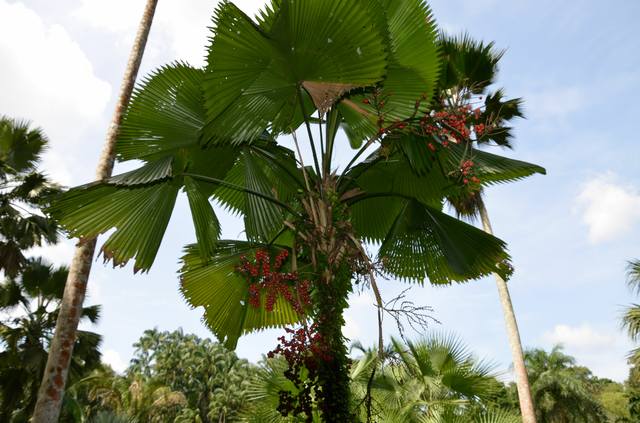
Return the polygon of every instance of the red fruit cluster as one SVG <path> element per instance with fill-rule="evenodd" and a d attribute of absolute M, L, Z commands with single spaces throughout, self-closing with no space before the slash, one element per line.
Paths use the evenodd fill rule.
<path fill-rule="evenodd" d="M 486 126 L 484 124 L 480 123 L 475 125 L 474 126 L 474 132 L 475 132 L 477 137 L 482 137 L 486 130 Z"/>
<path fill-rule="evenodd" d="M 276 349 L 268 353 L 268 358 L 273 358 L 277 355 L 281 356 L 287 361 L 288 367 L 284 373 L 285 377 L 296 386 L 298 393 L 295 395 L 288 391 L 280 391 L 278 410 L 283 416 L 304 414 L 307 421 L 312 422 L 312 402 L 313 398 L 312 391 L 317 381 L 320 362 L 326 362 L 332 359 L 327 347 L 317 329 L 317 325 L 313 324 L 309 327 L 302 327 L 296 330 L 288 328 L 284 328 L 288 336 L 282 336 L 278 338 L 279 344 Z M 306 370 L 306 376 L 303 381 L 302 374 L 303 370 Z"/>
<path fill-rule="evenodd" d="M 419 122 L 423 134 L 434 136 L 440 139 L 443 147 L 448 147 L 450 142 L 459 143 L 470 140 L 471 134 L 474 132 L 477 140 L 487 133 L 491 126 L 483 123 L 477 123 L 480 119 L 483 111 L 479 108 L 473 109 L 468 105 L 463 106 L 444 110 L 424 115 Z M 428 146 L 431 151 L 436 151 L 435 144 L 429 141 Z"/>
<path fill-rule="evenodd" d="M 265 292 L 265 309 L 271 313 L 278 297 L 282 297 L 300 314 L 304 314 L 305 309 L 311 306 L 310 290 L 312 284 L 307 280 L 299 281 L 297 273 L 280 271 L 289 254 L 287 250 L 280 251 L 273 261 L 266 250 L 258 250 L 255 255 L 255 259 L 251 261 L 245 256 L 240 256 L 241 262 L 235 270 L 246 278 L 249 284 L 249 304 L 255 308 L 260 308 L 262 295 Z"/>
<path fill-rule="evenodd" d="M 462 163 L 460 171 L 463 178 L 463 184 L 468 185 L 471 183 L 476 185 L 480 183 L 480 179 L 474 175 L 474 162 L 471 160 L 466 160 Z"/>

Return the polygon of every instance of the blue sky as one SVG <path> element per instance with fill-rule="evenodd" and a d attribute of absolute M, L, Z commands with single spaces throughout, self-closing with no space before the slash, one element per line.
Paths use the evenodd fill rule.
<path fill-rule="evenodd" d="M 624 357 L 632 345 L 618 328 L 622 306 L 634 300 L 624 285 L 626 260 L 640 255 L 640 146 L 636 140 L 640 91 L 640 36 L 635 29 L 640 3 L 629 1 L 435 0 L 430 2 L 439 25 L 450 33 L 466 32 L 506 49 L 498 83 L 511 96 L 523 97 L 528 119 L 516 123 L 516 149 L 506 154 L 546 166 L 549 175 L 487 190 L 487 202 L 496 234 L 508 242 L 516 272 L 510 284 L 525 346 L 549 347 L 558 341 L 583 364 L 590 366 L 597 375 L 623 380 L 628 372 Z M 69 186 L 91 181 L 142 6 L 143 0 L 0 0 L 0 114 L 28 119 L 45 129 L 52 141 L 43 166 L 54 178 Z M 210 335 L 200 322 L 200 311 L 190 310 L 178 293 L 178 259 L 182 246 L 194 239 L 186 204 L 182 200 L 175 211 L 155 265 L 150 274 L 133 276 L 131 268 L 114 270 L 97 260 L 90 283 L 88 303 L 103 304 L 103 317 L 96 330 L 104 335 L 104 358 L 120 370 L 132 355 L 132 344 L 147 327 L 171 330 L 180 327 L 205 337 Z M 444 288 L 414 287 L 409 295 L 416 303 L 433 307 L 433 315 L 442 323 L 432 330 L 452 332 L 460 336 L 479 356 L 491 358 L 503 372 L 508 369 L 510 357 L 494 281 L 490 279 Z M 171 60 L 182 59 L 196 65 L 201 64 L 210 16 L 216 1 L 160 0 L 141 75 Z M 372 345 L 376 335 L 371 295 L 354 296 L 347 318 L 346 335 Z M 255 360 L 274 346 L 278 331 L 248 336 L 239 342 L 238 355 Z M 72 242 L 38 251 L 57 263 L 69 262 L 72 252 Z M 231 216 L 223 217 L 224 237 L 238 237 L 242 225 Z M 383 295 L 389 299 L 407 286 L 394 281 L 382 282 Z M 251 15 L 263 1 L 244 0 L 236 3 Z M 386 321 L 386 336 L 394 333 L 393 325 Z"/>

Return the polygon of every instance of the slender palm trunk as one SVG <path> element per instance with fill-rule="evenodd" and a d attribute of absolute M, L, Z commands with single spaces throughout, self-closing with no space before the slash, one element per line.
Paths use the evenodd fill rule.
<path fill-rule="evenodd" d="M 56 325 L 55 333 L 51 342 L 49 354 L 32 421 L 34 423 L 53 423 L 58 422 L 73 349 L 76 339 L 77 329 L 81 314 L 96 244 L 96 239 L 82 240 L 77 245 L 70 268 Z M 115 143 L 122 117 L 130 100 L 144 51 L 158 0 L 148 0 L 144 12 L 125 72 L 119 98 L 108 130 L 105 144 L 97 166 L 96 177 L 99 181 L 111 176 L 115 159 Z"/>
<path fill-rule="evenodd" d="M 494 273 L 505 320 L 506 327 L 511 350 L 515 374 L 520 407 L 523 423 L 536 423 L 535 413 L 529 383 L 519 331 L 510 295 L 506 281 L 500 276 Z M 493 235 L 493 232 L 486 207 L 482 201 L 479 210 L 484 231 Z"/>

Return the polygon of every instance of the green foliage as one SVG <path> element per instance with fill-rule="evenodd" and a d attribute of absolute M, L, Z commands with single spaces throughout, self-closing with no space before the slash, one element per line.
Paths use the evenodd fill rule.
<path fill-rule="evenodd" d="M 627 308 L 623 317 L 622 323 L 630 338 L 635 341 L 638 341 L 640 334 L 640 305 L 634 304 Z M 640 260 L 630 261 L 628 267 L 628 278 L 627 280 L 629 288 L 635 293 L 640 292 Z M 636 366 L 640 365 L 640 355 L 636 349 L 630 357 L 631 363 Z"/>
<path fill-rule="evenodd" d="M 46 147 L 47 139 L 41 130 L 32 128 L 28 123 L 0 116 L 0 269 L 7 275 L 15 277 L 26 262 L 23 250 L 48 243 L 56 243 L 58 235 L 56 223 L 38 210 L 47 204 L 47 197 L 59 191 L 43 174 L 38 172 L 36 167 L 40 159 L 40 155 Z"/>
<path fill-rule="evenodd" d="M 0 312 L 3 316 L 0 322 L 0 422 L 24 422 L 31 414 L 36 403 L 38 389 L 46 366 L 49 344 L 52 338 L 67 275 L 67 269 L 63 267 L 55 268 L 40 258 L 27 260 L 18 276 L 6 278 L 0 285 Z M 69 371 L 69 382 L 74 383 L 100 364 L 100 354 L 98 350 L 101 340 L 100 334 L 79 330 Z M 98 322 L 99 306 L 83 307 L 82 318 L 93 323 Z M 65 402 L 64 413 L 70 413 L 74 403 Z"/>
<path fill-rule="evenodd" d="M 601 422 L 606 421 L 606 415 L 602 405 L 597 401 L 595 381 L 589 370 L 583 367 L 576 366 L 574 358 L 564 354 L 561 347 L 556 346 L 549 352 L 540 349 L 530 350 L 525 353 L 525 362 L 528 371 L 536 413 L 539 423 L 559 423 L 568 421 L 591 422 Z"/>
<path fill-rule="evenodd" d="M 195 411 L 202 421 L 233 421 L 245 402 L 247 379 L 253 372 L 252 366 L 244 360 L 238 359 L 236 355 L 217 343 L 201 339 L 193 335 L 186 335 L 179 331 L 170 333 L 151 330 L 146 332 L 135 345 L 136 350 L 132 364 L 128 371 L 129 375 L 141 374 L 147 375 L 147 379 L 166 387 L 171 391 L 181 393 L 186 400 L 184 406 Z M 184 408 L 179 415 L 185 413 Z"/>
<path fill-rule="evenodd" d="M 404 343 L 397 340 L 387 347 L 382 360 L 376 350 L 362 350 L 362 355 L 352 362 L 350 374 L 351 405 L 354 415 L 349 421 L 360 422 L 400 423 L 415 422 L 440 423 L 475 422 L 515 423 L 519 421 L 512 410 L 501 410 L 492 403 L 502 384 L 496 380 L 490 366 L 478 360 L 454 337 L 443 335 L 432 335 L 420 341 Z M 286 422 L 301 421 L 291 418 L 284 418 L 276 411 L 279 391 L 295 389 L 283 375 L 287 365 L 282 359 L 274 358 L 262 362 L 259 371 L 251 381 L 248 396 L 250 403 L 242 417 L 248 422 Z M 313 421 L 320 421 L 317 413 Z"/>
<path fill-rule="evenodd" d="M 170 332 L 160 332 L 154 329 L 146 331 L 134 346 L 134 357 L 124 375 L 118 375 L 106 367 L 99 369 L 73 385 L 68 393 L 81 407 L 83 421 L 99 422 L 106 421 L 176 423 L 199 422 L 238 422 L 240 412 L 246 404 L 249 381 L 256 371 L 255 367 L 217 343 L 178 331 Z"/>

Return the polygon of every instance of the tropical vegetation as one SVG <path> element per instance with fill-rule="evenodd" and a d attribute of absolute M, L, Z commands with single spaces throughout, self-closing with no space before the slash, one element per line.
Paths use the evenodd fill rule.
<path fill-rule="evenodd" d="M 68 271 L 66 267 L 56 267 L 39 257 L 30 257 L 28 251 L 31 247 L 55 243 L 58 238 L 57 224 L 41 210 L 52 196 L 60 189 L 36 168 L 42 154 L 47 145 L 47 140 L 41 130 L 32 128 L 29 123 L 3 117 L 0 121 L 0 266 L 4 277 L 0 283 L 0 422 L 23 422 L 28 420 L 34 409 L 52 338 Z M 69 372 L 71 381 L 76 381 L 100 364 L 100 353 L 98 349 L 101 339 L 100 335 L 89 331 L 80 331 L 73 347 L 74 351 Z M 81 310 L 82 319 L 89 322 L 97 322 L 100 310 L 98 306 L 88 306 Z"/>

